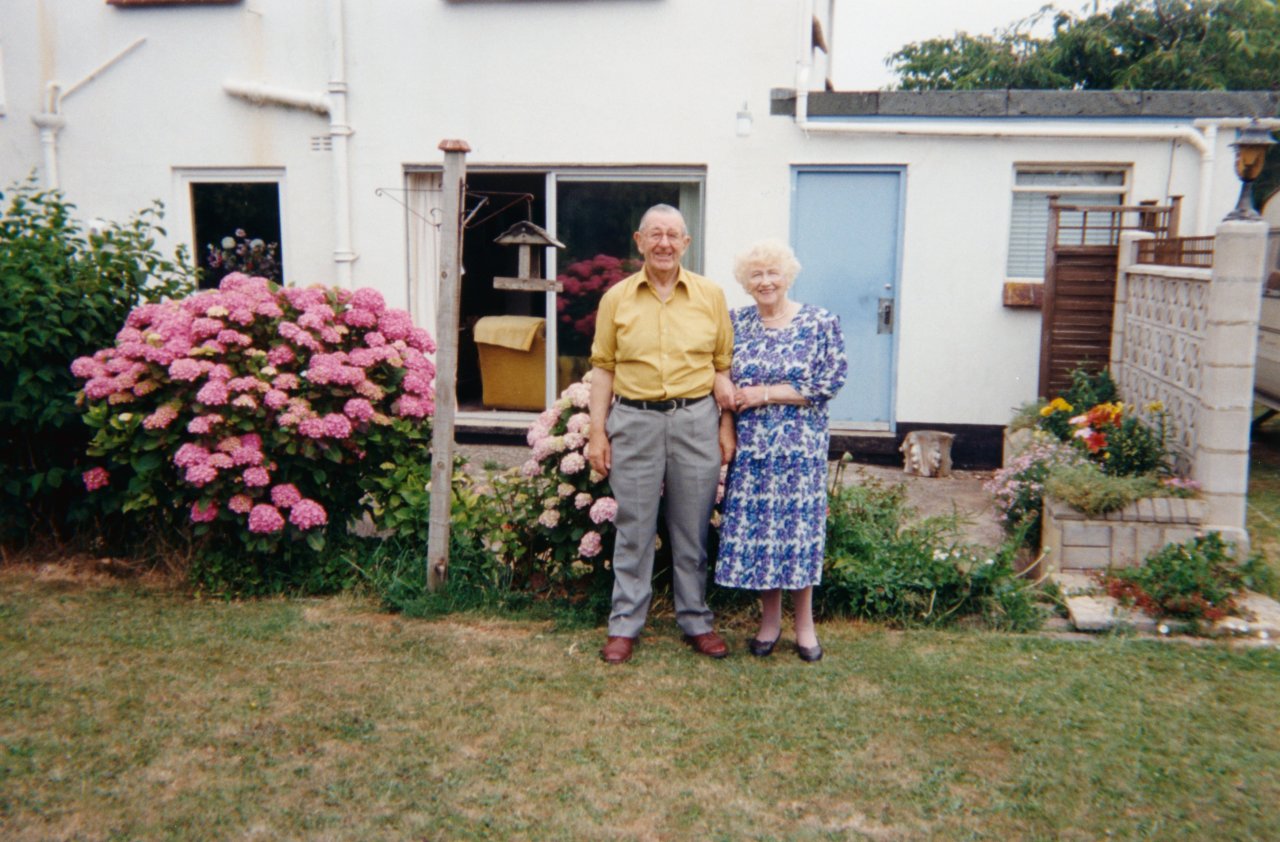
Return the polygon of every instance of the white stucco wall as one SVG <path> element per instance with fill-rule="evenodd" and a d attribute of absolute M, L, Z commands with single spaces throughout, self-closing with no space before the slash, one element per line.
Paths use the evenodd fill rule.
<path fill-rule="evenodd" d="M 487 2 L 483 0 L 345 0 L 345 33 L 354 283 L 379 288 L 395 306 L 407 305 L 404 208 L 377 188 L 401 189 L 406 166 L 439 164 L 442 138 L 468 140 L 470 165 L 694 165 L 706 167 L 705 271 L 723 282 L 734 305 L 748 300 L 731 278 L 732 254 L 753 240 L 789 232 L 791 167 L 802 164 L 892 164 L 906 167 L 902 275 L 899 282 L 897 421 L 1002 425 L 1013 407 L 1035 396 L 1040 314 L 1001 306 L 1014 167 L 1020 163 L 1114 163 L 1132 166 L 1131 200 L 1186 195 L 1188 221 L 1196 216 L 1200 156 L 1188 146 L 1167 141 L 1025 140 L 806 135 L 787 117 L 769 116 L 769 90 L 793 87 L 804 0 L 612 0 L 608 2 Z M 233 79 L 317 94 L 326 92 L 332 69 L 327 3 L 316 0 L 247 0 L 237 5 L 124 9 L 78 0 L 27 0 L 0 5 L 5 113 L 0 119 L 0 186 L 42 167 L 40 134 L 33 122 L 49 80 L 71 85 L 142 36 L 146 42 L 64 100 L 58 148 L 61 187 L 85 217 L 122 218 L 158 197 L 170 208 L 171 240 L 192 245 L 185 175 L 207 168 L 276 168 L 282 171 L 284 257 L 291 283 L 336 281 L 333 156 L 310 150 L 311 138 L 329 133 L 329 118 L 309 111 L 251 104 L 224 93 L 223 81 Z M 1239 187 L 1231 172 L 1230 130 L 1218 137 L 1209 217 L 1215 221 L 1233 205 Z M 755 118 L 748 137 L 735 136 L 735 115 L 745 101 Z"/>

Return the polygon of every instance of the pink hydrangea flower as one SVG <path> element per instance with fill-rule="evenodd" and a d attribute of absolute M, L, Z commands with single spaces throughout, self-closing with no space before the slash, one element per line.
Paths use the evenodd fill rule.
<path fill-rule="evenodd" d="M 88 379 L 99 376 L 105 375 L 107 371 L 106 367 L 99 361 L 91 357 L 81 357 L 73 361 L 70 369 L 73 375 L 82 379 Z"/>
<path fill-rule="evenodd" d="M 387 341 L 386 337 L 381 333 L 376 331 L 370 331 L 364 337 L 366 346 L 373 348 L 386 346 Z"/>
<path fill-rule="evenodd" d="M 428 331 L 422 328 L 415 328 L 410 331 L 407 341 L 412 348 L 425 353 L 434 353 L 437 349 L 436 344 Z"/>
<path fill-rule="evenodd" d="M 240 467 L 248 465 L 256 465 L 261 463 L 263 459 L 263 454 L 260 450 L 242 445 L 234 450 L 230 456 L 235 466 Z"/>
<path fill-rule="evenodd" d="M 298 432 L 302 435 L 308 438 L 319 439 L 324 438 L 326 433 L 323 419 L 316 417 L 302 419 L 298 425 Z"/>
<path fill-rule="evenodd" d="M 434 406 L 428 401 L 416 396 L 405 394 L 397 401 L 395 411 L 400 417 L 421 418 L 433 414 Z"/>
<path fill-rule="evenodd" d="M 375 411 L 372 405 L 368 400 L 361 398 L 352 398 L 345 403 L 343 411 L 346 416 L 354 421 L 360 423 L 369 421 L 374 416 Z"/>
<path fill-rule="evenodd" d="M 281 484 L 274 486 L 271 490 L 271 497 L 273 504 L 280 508 L 289 508 L 299 501 L 303 499 L 301 494 L 295 485 L 291 484 Z"/>
<path fill-rule="evenodd" d="M 92 492 L 108 485 L 110 478 L 109 472 L 105 468 L 98 466 L 83 472 L 82 477 L 86 490 Z"/>
<path fill-rule="evenodd" d="M 330 438 L 343 439 L 350 437 L 353 428 L 351 422 L 345 415 L 337 413 L 331 413 L 324 416 L 323 421 L 325 435 Z"/>
<path fill-rule="evenodd" d="M 212 465 L 206 462 L 192 465 L 186 469 L 184 476 L 186 481 L 197 487 L 202 487 L 217 478 L 217 469 Z"/>
<path fill-rule="evenodd" d="M 283 516 L 274 506 L 267 504 L 257 504 L 250 511 L 248 521 L 248 527 L 251 532 L 262 534 L 274 533 L 283 529 L 285 522 Z"/>
<path fill-rule="evenodd" d="M 602 548 L 602 539 L 600 534 L 593 530 L 583 535 L 578 549 L 579 555 L 585 558 L 593 558 L 601 552 Z"/>
<path fill-rule="evenodd" d="M 582 492 L 575 496 L 574 501 L 575 508 L 582 509 L 592 504 L 593 499 L 590 493 Z"/>
<path fill-rule="evenodd" d="M 218 469 L 232 468 L 234 464 L 232 458 L 228 454 L 219 452 L 211 454 L 206 464 Z"/>
<path fill-rule="evenodd" d="M 268 407 L 272 409 L 279 409 L 285 406 L 289 402 L 289 397 L 287 393 L 278 389 L 272 389 L 265 394 L 263 398 L 263 403 Z"/>
<path fill-rule="evenodd" d="M 293 350 L 287 345 L 282 344 L 274 347 L 268 352 L 267 359 L 269 364 L 276 366 L 286 365 L 296 360 L 296 356 Z"/>
<path fill-rule="evenodd" d="M 601 497 L 592 505 L 589 514 L 592 521 L 597 524 L 601 524 L 605 522 L 613 522 L 616 517 L 617 511 L 617 504 L 615 499 L 611 497 Z"/>
<path fill-rule="evenodd" d="M 344 324 L 352 327 L 367 328 L 377 326 L 378 318 L 377 314 L 369 310 L 361 308 L 353 308 L 346 311 L 341 318 Z"/>
<path fill-rule="evenodd" d="M 531 478 L 538 475 L 541 469 L 539 464 L 534 458 L 526 461 L 521 465 L 520 472 L 521 476 L 527 478 Z"/>
<path fill-rule="evenodd" d="M 246 487 L 264 487 L 270 484 L 270 475 L 265 468 L 259 466 L 255 466 L 246 469 L 241 476 Z"/>
<path fill-rule="evenodd" d="M 205 372 L 200 367 L 199 361 L 186 357 L 180 357 L 169 364 L 169 380 L 180 380 L 188 383 L 199 378 Z"/>
<path fill-rule="evenodd" d="M 289 520 L 293 525 L 304 531 L 327 523 L 327 513 L 321 504 L 311 499 L 304 498 L 295 503 L 291 510 Z"/>
<path fill-rule="evenodd" d="M 553 529 L 559 524 L 560 514 L 558 510 L 554 509 L 544 509 L 538 519 L 539 524 L 548 529 Z"/>
<path fill-rule="evenodd" d="M 226 404 L 229 396 L 226 382 L 219 380 L 210 380 L 197 392 L 196 399 L 199 403 L 209 406 L 220 406 Z"/>
<path fill-rule="evenodd" d="M 163 404 L 143 420 L 143 427 L 148 430 L 165 429 L 178 417 L 178 412 L 176 407 L 171 404 Z"/>
<path fill-rule="evenodd" d="M 252 498 L 245 494 L 237 494 L 232 496 L 228 502 L 228 509 L 238 514 L 244 514 L 250 512 L 254 504 Z"/>
<path fill-rule="evenodd" d="M 205 448 L 196 444 L 187 442 L 181 445 L 173 457 L 173 461 L 176 466 L 184 468 L 197 464 L 201 464 L 207 460 L 210 454 Z"/>
<path fill-rule="evenodd" d="M 572 475 L 581 472 L 586 468 L 587 464 L 586 460 L 581 453 L 575 452 L 571 452 L 562 459 L 559 464 L 560 469 L 563 473 Z"/>
<path fill-rule="evenodd" d="M 366 287 L 355 290 L 349 302 L 351 307 L 367 310 L 376 315 L 382 312 L 386 309 L 385 298 L 376 290 Z"/>
<path fill-rule="evenodd" d="M 202 435 L 210 433 L 216 425 L 220 424 L 223 420 L 221 416 L 216 414 L 206 414 L 195 418 L 190 421 L 187 426 L 187 431 L 198 435 Z"/>
<path fill-rule="evenodd" d="M 97 400 L 108 397 L 113 394 L 115 390 L 115 386 L 113 378 L 107 377 L 95 377 L 88 381 L 84 387 L 85 395 L 91 399 Z"/>
<path fill-rule="evenodd" d="M 402 383 L 403 388 L 408 392 L 419 395 L 427 395 L 431 393 L 431 378 L 425 376 L 419 373 L 415 372 L 407 375 L 404 379 Z"/>
<path fill-rule="evenodd" d="M 217 335 L 216 341 L 225 346 L 234 346 L 247 347 L 253 344 L 252 338 L 241 332 L 229 329 L 220 331 Z"/>
<path fill-rule="evenodd" d="M 203 503 L 200 501 L 193 502 L 190 509 L 190 521 L 197 523 L 204 523 L 211 522 L 216 519 L 219 509 L 217 502 L 212 500 Z"/>

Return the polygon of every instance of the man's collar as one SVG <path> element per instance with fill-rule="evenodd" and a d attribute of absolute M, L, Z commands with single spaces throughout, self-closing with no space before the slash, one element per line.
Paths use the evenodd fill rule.
<path fill-rule="evenodd" d="M 685 267 L 681 264 L 678 268 L 674 285 L 672 286 L 679 286 L 681 285 L 688 286 L 687 271 Z M 643 266 L 639 274 L 641 275 L 640 282 L 648 285 L 652 288 L 654 284 L 648 272 L 647 266 Z"/>

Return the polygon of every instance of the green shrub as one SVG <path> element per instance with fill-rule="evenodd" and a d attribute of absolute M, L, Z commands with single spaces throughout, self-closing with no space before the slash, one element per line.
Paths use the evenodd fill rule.
<path fill-rule="evenodd" d="M 11 188 L 0 221 L 0 404 L 0 541 L 26 543 L 37 531 L 66 539 L 69 525 L 88 518 L 94 510 L 80 481 L 83 453 L 92 433 L 82 425 L 76 403 L 78 384 L 68 368 L 74 359 L 110 343 L 130 310 L 139 304 L 184 294 L 193 288 L 192 272 L 180 250 L 170 262 L 154 248 L 162 213 L 158 203 L 122 224 L 110 223 L 101 233 L 87 234 L 73 217 L 74 208 L 57 193 L 39 191 L 29 182 Z"/>
<path fill-rule="evenodd" d="M 906 505 L 905 486 L 886 488 L 872 481 L 863 485 L 832 484 L 828 521 L 827 556 L 823 582 L 815 597 L 820 612 L 830 615 L 847 615 L 905 626 L 944 624 L 962 618 L 976 618 L 993 627 L 1024 630 L 1036 627 L 1043 616 L 1032 589 L 1015 574 L 1014 561 L 1019 544 L 1012 541 L 993 552 L 963 545 L 956 517 L 933 517 L 915 521 L 915 512 Z"/>
<path fill-rule="evenodd" d="M 1137 605 L 1149 614 L 1213 622 L 1229 615 L 1235 608 L 1234 598 L 1244 588 L 1250 586 L 1275 589 L 1274 577 L 1260 557 L 1255 556 L 1241 563 L 1234 558 L 1234 545 L 1224 540 L 1218 532 L 1212 532 L 1180 544 L 1169 544 L 1148 556 L 1141 566 L 1112 572 L 1106 578 L 1108 593 L 1124 602 Z"/>
<path fill-rule="evenodd" d="M 1084 462 L 1078 464 L 1057 466 L 1050 471 L 1045 481 L 1045 491 L 1046 495 L 1067 503 L 1089 515 L 1096 515 L 1120 509 L 1141 498 L 1151 497 L 1172 496 L 1172 491 L 1161 482 L 1160 478 L 1152 474 L 1136 476 L 1119 476 L 1107 474 L 1096 462 Z"/>

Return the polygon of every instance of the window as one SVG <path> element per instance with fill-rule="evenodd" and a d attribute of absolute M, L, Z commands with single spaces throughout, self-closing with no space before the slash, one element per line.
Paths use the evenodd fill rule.
<path fill-rule="evenodd" d="M 242 170 L 186 169 L 177 171 L 179 186 L 187 201 L 178 203 L 177 229 L 190 231 L 192 260 L 198 271 L 201 289 L 216 287 L 221 278 L 232 271 L 240 271 L 263 276 L 280 283 L 285 281 L 283 229 L 283 170 L 246 169 Z M 183 220 L 182 211 L 190 215 Z"/>
<path fill-rule="evenodd" d="M 1115 168 L 1081 168 L 1020 166 L 1016 171 L 1013 192 L 1011 227 L 1006 273 L 1010 278 L 1043 278 L 1049 211 L 1049 195 L 1058 195 L 1060 203 L 1088 205 L 1120 205 L 1124 203 L 1127 170 Z M 1064 214 L 1064 222 L 1073 215 Z"/>

